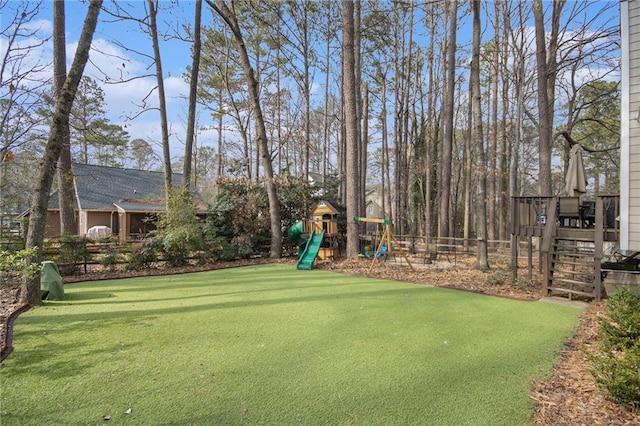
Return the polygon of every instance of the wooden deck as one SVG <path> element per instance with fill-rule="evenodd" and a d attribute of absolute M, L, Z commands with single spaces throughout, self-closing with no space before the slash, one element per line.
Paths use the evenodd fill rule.
<path fill-rule="evenodd" d="M 514 239 L 522 237 L 540 238 L 539 250 L 543 265 L 544 280 L 543 285 L 546 294 L 559 293 L 569 298 L 576 296 L 600 300 L 603 295 L 601 276 L 601 265 L 604 243 L 608 241 L 617 245 L 619 241 L 619 231 L 617 219 L 619 212 L 619 196 L 597 196 L 595 200 L 581 201 L 576 197 L 512 197 L 512 223 L 511 232 Z M 512 258 L 517 259 L 517 243 L 512 248 Z"/>

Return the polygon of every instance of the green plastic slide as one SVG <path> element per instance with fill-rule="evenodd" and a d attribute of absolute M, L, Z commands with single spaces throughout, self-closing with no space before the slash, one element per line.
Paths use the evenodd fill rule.
<path fill-rule="evenodd" d="M 318 234 L 313 231 L 310 237 L 302 254 L 299 258 L 297 264 L 297 269 L 304 270 L 312 270 L 314 261 L 318 254 L 323 241 L 325 234 L 324 230 Z"/>
<path fill-rule="evenodd" d="M 288 231 L 288 235 L 292 242 L 298 246 L 298 258 L 302 258 L 301 257 L 306 247 L 307 239 L 302 235 L 304 226 L 302 221 L 298 221 L 290 227 Z"/>

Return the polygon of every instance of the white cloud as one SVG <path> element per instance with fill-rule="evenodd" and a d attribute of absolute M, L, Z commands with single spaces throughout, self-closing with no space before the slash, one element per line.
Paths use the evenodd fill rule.
<path fill-rule="evenodd" d="M 53 34 L 53 26 L 52 21 L 45 19 L 38 19 L 33 21 L 25 23 L 22 27 L 26 32 L 32 32 L 37 33 L 41 36 L 48 36 Z"/>

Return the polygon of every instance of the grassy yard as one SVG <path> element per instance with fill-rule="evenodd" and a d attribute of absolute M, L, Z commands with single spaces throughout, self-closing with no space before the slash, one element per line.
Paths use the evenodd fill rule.
<path fill-rule="evenodd" d="M 302 424 L 361 425 L 527 425 L 535 407 L 528 394 L 533 380 L 547 375 L 563 342 L 571 336 L 581 310 L 544 303 L 522 302 L 412 284 L 339 275 L 323 270 L 297 271 L 294 266 L 272 264 L 181 275 L 127 279 L 66 285 L 66 301 L 47 303 L 20 316 L 14 326 L 14 351 L 0 371 L 1 425 L 79 425 L 104 424 L 107 415 L 111 424 L 168 425 Z"/>

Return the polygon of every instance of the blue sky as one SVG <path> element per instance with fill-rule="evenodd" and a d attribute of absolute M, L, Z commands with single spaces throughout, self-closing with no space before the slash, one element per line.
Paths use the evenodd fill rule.
<path fill-rule="evenodd" d="M 90 61 L 84 73 L 100 83 L 105 93 L 107 116 L 112 123 L 123 125 L 133 138 L 142 138 L 153 144 L 159 153 L 160 131 L 158 111 L 154 110 L 141 114 L 138 106 L 157 84 L 153 75 L 155 71 L 150 60 L 118 46 L 119 42 L 135 50 L 151 54 L 151 40 L 134 22 L 114 22 L 115 18 L 103 11 L 94 38 Z M 161 42 L 161 52 L 169 114 L 172 155 L 174 159 L 182 155 L 186 119 L 188 87 L 182 76 L 191 62 L 189 42 L 163 38 Z M 180 28 L 193 22 L 193 1 L 180 0 L 180 2 L 165 0 L 160 2 L 158 18 L 161 32 L 166 33 L 172 28 Z M 87 8 L 87 1 L 66 0 L 67 63 L 71 63 Z M 40 38 L 50 37 L 52 30 L 52 2 L 44 0 L 37 20 L 30 24 L 38 29 Z M 144 16 L 146 0 L 118 1 L 118 5 L 136 16 Z M 201 130 L 197 136 L 199 144 L 215 145 L 213 131 Z M 42 46 L 39 54 L 43 61 L 51 61 L 52 47 L 50 42 Z M 203 8 L 203 26 L 209 25 L 215 20 L 206 3 Z M 210 124 L 210 115 L 203 111 L 199 116 L 198 126 L 203 128 Z M 609 19 L 618 20 L 619 3 L 611 2 Z M 459 42 L 464 43 L 463 38 L 470 36 L 470 32 L 462 28 L 459 34 Z M 104 7 L 114 11 L 114 1 L 104 0 Z M 121 79 L 132 79 L 125 84 L 107 84 L 106 80 L 112 82 Z M 148 100 L 153 105 L 157 105 L 157 94 L 153 93 Z M 10 0 L 9 7 L 19 7 L 22 1 Z M 603 3 L 594 2 L 594 7 L 599 10 Z M 0 15 L 8 14 L 6 10 L 0 10 Z M 465 21 L 469 26 L 470 19 Z"/>
<path fill-rule="evenodd" d="M 150 60 L 120 47 L 116 41 L 132 49 L 148 54 L 152 54 L 151 39 L 133 22 L 113 22 L 115 18 L 102 11 L 93 41 L 90 61 L 85 70 L 85 74 L 98 81 L 105 93 L 105 108 L 107 116 L 112 123 L 125 126 L 132 139 L 141 138 L 151 142 L 158 152 L 161 139 L 158 110 L 151 110 L 139 115 L 141 102 L 157 84 L 155 78 L 155 69 Z M 182 77 L 191 61 L 189 44 L 181 40 L 161 40 L 161 53 L 170 125 L 172 152 L 174 159 L 182 155 L 187 109 L 188 86 Z M 68 68 L 71 64 L 88 5 L 83 1 L 66 0 L 66 35 Z M 193 22 L 193 2 L 182 1 L 178 3 L 166 1 L 160 3 L 158 22 L 165 33 L 170 26 L 176 28 Z M 38 29 L 40 38 L 50 36 L 52 32 L 52 2 L 45 1 L 41 8 L 38 21 L 30 24 Z M 144 16 L 146 2 L 142 1 L 118 2 L 135 16 Z M 47 42 L 39 53 L 45 61 L 52 56 L 52 44 Z M 203 9 L 203 24 L 211 23 L 212 16 L 207 7 Z M 157 106 L 157 91 L 148 98 L 150 105 Z M 113 2 L 106 0 L 103 5 L 113 11 Z M 119 80 L 131 80 L 125 83 L 108 84 Z M 202 114 L 201 120 L 210 119 Z M 203 133 L 199 138 L 207 138 Z M 208 123 L 199 123 L 202 127 Z"/>

